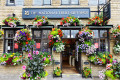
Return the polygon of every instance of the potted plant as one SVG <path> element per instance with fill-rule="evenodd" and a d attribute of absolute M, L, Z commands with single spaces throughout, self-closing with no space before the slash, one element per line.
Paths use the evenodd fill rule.
<path fill-rule="evenodd" d="M 59 25 L 68 26 L 78 26 L 80 22 L 78 18 L 75 18 L 74 16 L 70 16 L 68 17 L 60 19 L 63 21 L 59 23 L 61 24 Z"/>
<path fill-rule="evenodd" d="M 19 53 L 4 53 L 0 58 L 0 64 L 3 65 L 19 65 L 25 61 L 25 57 L 21 56 L 23 55 Z"/>
<path fill-rule="evenodd" d="M 54 76 L 60 77 L 62 73 L 61 69 L 58 67 L 54 70 L 54 73 L 53 71 Z"/>
<path fill-rule="evenodd" d="M 108 21 L 108 20 L 104 22 L 103 19 L 103 14 L 99 14 L 101 15 L 97 15 L 92 18 L 89 18 L 89 20 L 88 24 L 91 25 L 100 26 L 107 25 Z"/>
<path fill-rule="evenodd" d="M 45 72 L 43 65 L 44 61 L 42 56 L 41 56 L 39 52 L 35 52 L 32 56 L 29 52 L 28 57 L 28 61 L 26 67 L 24 64 L 23 69 L 25 71 L 20 77 L 23 79 L 38 80 L 42 80 L 40 79 L 45 78 L 48 74 L 46 70 Z"/>
<path fill-rule="evenodd" d="M 3 21 L 4 24 L 11 27 L 17 27 L 15 26 L 20 25 L 20 22 L 18 18 L 16 17 L 12 17 L 10 16 L 5 19 Z"/>
<path fill-rule="evenodd" d="M 39 27 L 43 25 L 47 25 L 48 23 L 48 18 L 44 16 L 40 17 L 42 16 L 36 16 L 33 21 L 33 25 Z"/>
<path fill-rule="evenodd" d="M 48 46 L 53 48 L 53 51 L 57 52 L 61 52 L 64 51 L 64 44 L 61 40 L 62 35 L 63 37 L 63 32 L 59 29 L 55 28 L 54 27 L 50 33 L 49 32 L 48 39 L 50 40 L 49 44 L 50 45 Z"/>
<path fill-rule="evenodd" d="M 83 78 L 87 78 L 91 77 L 91 73 L 92 73 L 90 68 L 86 67 L 85 66 L 82 72 L 82 76 Z"/>
<path fill-rule="evenodd" d="M 21 29 L 21 30 L 16 31 L 15 37 L 15 41 L 19 44 L 18 45 L 22 47 L 22 51 L 29 52 L 32 47 L 33 49 L 34 44 L 34 40 L 31 39 L 31 35 L 29 30 L 25 29 Z"/>

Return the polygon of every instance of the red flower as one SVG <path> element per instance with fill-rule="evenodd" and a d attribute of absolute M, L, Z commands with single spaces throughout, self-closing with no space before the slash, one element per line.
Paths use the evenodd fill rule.
<path fill-rule="evenodd" d="M 37 20 L 37 18 L 34 18 L 34 20 Z"/>
<path fill-rule="evenodd" d="M 27 38 L 27 40 L 31 40 L 31 38 Z"/>
<path fill-rule="evenodd" d="M 62 21 L 61 23 L 60 21 L 60 25 L 63 25 Z"/>
<path fill-rule="evenodd" d="M 64 18 L 60 19 L 63 20 L 64 20 Z"/>
<path fill-rule="evenodd" d="M 25 43 L 28 44 L 28 42 Z"/>
<path fill-rule="evenodd" d="M 64 23 L 67 23 L 65 20 Z"/>

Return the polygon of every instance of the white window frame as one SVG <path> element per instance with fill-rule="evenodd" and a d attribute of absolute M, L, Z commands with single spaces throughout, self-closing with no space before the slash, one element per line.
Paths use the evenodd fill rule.
<path fill-rule="evenodd" d="M 89 4 L 90 0 L 88 0 L 88 5 L 91 6 L 97 6 L 98 4 L 98 0 L 97 0 L 97 4 Z M 105 0 L 105 4 L 107 2 L 107 0 Z M 104 5 L 104 4 L 100 4 L 99 2 L 99 5 Z"/>
<path fill-rule="evenodd" d="M 15 0 L 14 1 L 14 3 L 10 3 L 10 0 L 7 0 L 7 4 L 9 7 L 9 5 L 11 6 L 15 6 Z"/>
<path fill-rule="evenodd" d="M 62 0 L 61 1 L 61 5 L 80 5 L 80 0 L 78 0 L 78 4 L 71 4 L 71 0 L 69 0 L 69 4 L 62 4 Z"/>
<path fill-rule="evenodd" d="M 34 0 L 33 1 L 33 6 L 40 6 L 51 5 L 52 1 L 53 0 L 50 0 L 50 4 L 44 4 L 44 0 L 42 0 L 42 4 L 40 5 L 36 5 L 34 4 Z"/>

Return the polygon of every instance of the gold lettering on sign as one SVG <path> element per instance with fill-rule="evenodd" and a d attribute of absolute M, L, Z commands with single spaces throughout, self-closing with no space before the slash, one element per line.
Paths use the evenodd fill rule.
<path fill-rule="evenodd" d="M 29 15 L 29 11 L 25 11 L 25 15 Z"/>

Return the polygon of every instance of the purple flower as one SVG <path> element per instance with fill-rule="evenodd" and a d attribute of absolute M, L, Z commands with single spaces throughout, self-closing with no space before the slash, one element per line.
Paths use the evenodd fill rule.
<path fill-rule="evenodd" d="M 33 54 L 35 54 L 35 51 L 33 51 Z"/>
<path fill-rule="evenodd" d="M 30 61 L 31 60 L 34 58 L 30 57 Z"/>
<path fill-rule="evenodd" d="M 29 52 L 28 57 L 32 57 L 32 56 Z"/>

